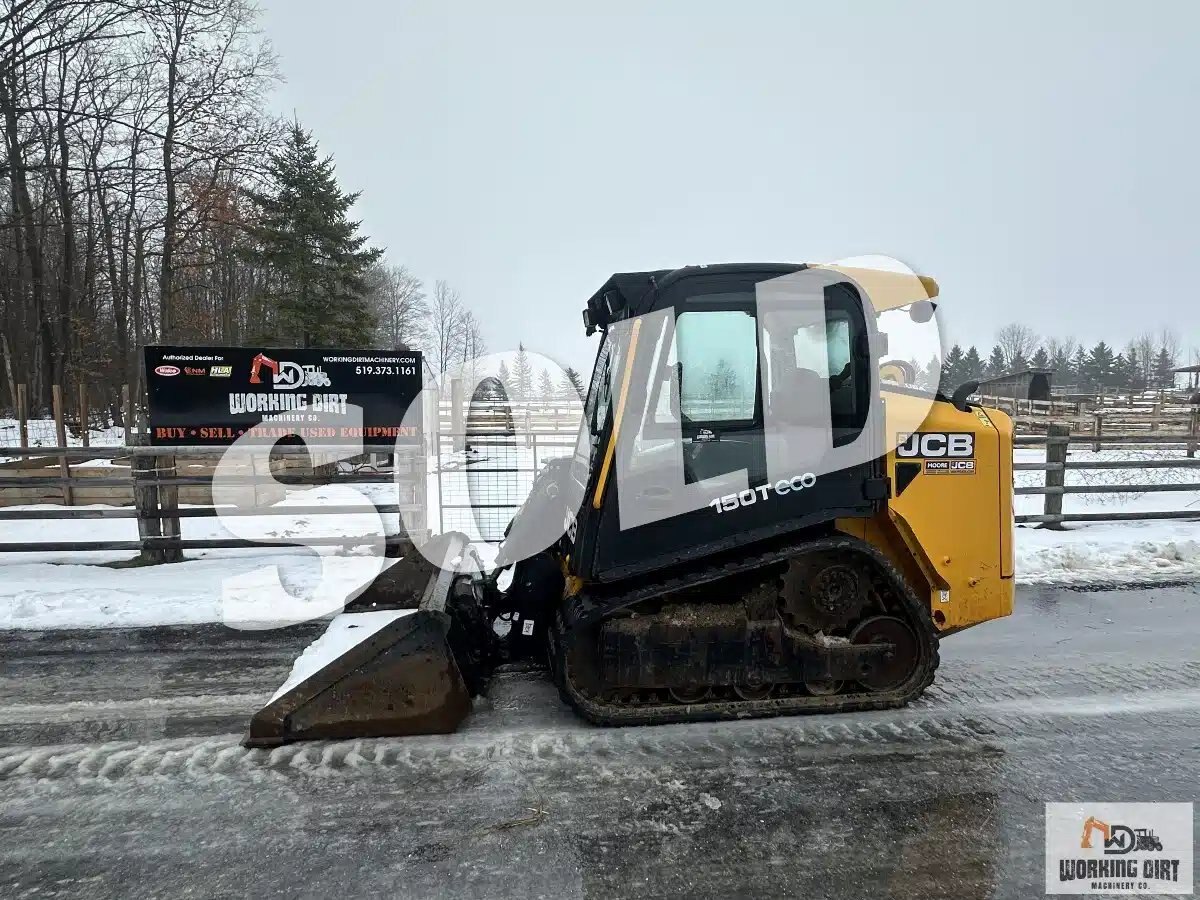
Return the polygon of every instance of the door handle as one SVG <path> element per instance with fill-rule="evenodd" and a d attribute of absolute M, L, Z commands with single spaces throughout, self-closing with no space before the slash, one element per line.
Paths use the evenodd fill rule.
<path fill-rule="evenodd" d="M 665 505 L 672 495 L 671 489 L 662 487 L 647 487 L 638 493 L 637 497 L 639 501 L 643 501 L 652 508 L 660 508 Z"/>

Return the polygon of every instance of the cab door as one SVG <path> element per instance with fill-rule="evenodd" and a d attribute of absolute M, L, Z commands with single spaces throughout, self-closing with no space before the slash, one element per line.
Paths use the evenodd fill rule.
<path fill-rule="evenodd" d="M 605 361 L 611 385 L 605 429 L 594 434 L 595 478 L 580 515 L 592 534 L 580 534 L 577 559 L 585 579 L 616 580 L 831 522 L 835 518 L 873 515 L 885 495 L 879 461 L 826 474 L 793 471 L 772 479 L 768 472 L 763 414 L 803 380 L 822 381 L 829 394 L 835 443 L 854 439 L 867 428 L 873 359 L 860 299 L 849 285 L 826 290 L 824 323 L 818 328 L 760 328 L 754 285 L 765 276 L 749 274 L 686 277 L 663 291 L 653 310 L 634 326 L 627 348 L 614 341 Z M 695 505 L 693 485 L 744 471 L 746 488 L 729 493 L 723 490 Z M 621 521 L 622 491 L 650 521 L 631 527 Z M 677 513 L 684 493 L 693 500 L 693 508 Z M 630 429 L 621 441 L 615 432 Z"/>

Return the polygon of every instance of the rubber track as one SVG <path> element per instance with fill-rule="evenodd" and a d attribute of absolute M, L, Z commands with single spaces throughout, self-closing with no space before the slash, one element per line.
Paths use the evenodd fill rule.
<path fill-rule="evenodd" d="M 918 669 L 905 685 L 894 691 L 780 698 L 751 701 L 742 700 L 687 704 L 668 704 L 624 706 L 590 697 L 575 685 L 564 649 L 588 627 L 567 630 L 561 610 L 556 618 L 551 643 L 552 670 L 562 698 L 587 720 L 602 726 L 624 726 L 741 719 L 788 715 L 880 710 L 902 707 L 921 695 L 932 682 L 939 663 L 938 637 L 927 608 L 922 604 L 897 569 L 876 548 L 851 536 L 838 536 L 790 544 L 730 563 L 709 566 L 644 585 L 625 596 L 616 608 L 625 607 L 703 583 L 709 583 L 733 574 L 751 571 L 802 554 L 821 551 L 843 551 L 861 553 L 875 561 L 893 599 L 898 599 L 908 614 L 908 624 L 913 628 L 922 654 Z"/>

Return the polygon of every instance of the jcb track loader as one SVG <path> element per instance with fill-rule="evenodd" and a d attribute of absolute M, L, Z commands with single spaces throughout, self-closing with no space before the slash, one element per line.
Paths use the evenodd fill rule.
<path fill-rule="evenodd" d="M 632 725 L 899 707 L 919 696 L 934 678 L 940 637 L 1011 612 L 1013 595 L 1011 421 L 1004 413 L 965 402 L 975 386 L 965 384 L 950 397 L 879 379 L 888 341 L 876 323 L 881 312 L 908 310 L 916 321 L 928 320 L 938 288 L 931 278 L 863 272 L 827 274 L 805 315 L 766 315 L 760 299 L 809 268 L 794 264 L 734 264 L 614 275 L 586 304 L 585 327 L 603 332 L 574 455 L 544 466 L 502 545 L 495 572 L 471 571 L 472 549 L 462 533 L 441 534 L 382 574 L 340 620 L 362 620 L 363 641 L 280 694 L 252 719 L 245 743 L 264 747 L 301 739 L 443 733 L 456 729 L 497 665 L 520 660 L 544 661 L 564 700 L 585 718 L 600 725 Z M 875 447 L 847 466 L 780 473 L 771 462 L 777 426 L 804 429 L 808 405 L 818 407 L 832 446 Z M 688 505 L 683 496 L 732 476 L 746 486 Z M 511 583 L 501 590 L 497 576 L 511 567 Z"/>

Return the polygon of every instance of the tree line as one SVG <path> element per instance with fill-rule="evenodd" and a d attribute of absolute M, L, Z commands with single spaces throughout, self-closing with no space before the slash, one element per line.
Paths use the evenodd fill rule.
<path fill-rule="evenodd" d="M 1157 332 L 1146 332 L 1130 340 L 1121 349 L 1103 340 L 1088 349 L 1073 339 L 1041 338 L 1028 326 L 1014 322 L 997 331 L 995 343 L 985 358 L 974 344 L 964 349 L 959 343 L 952 346 L 940 363 L 935 359 L 924 365 L 914 363 L 923 386 L 933 388 L 939 383 L 947 392 L 968 381 L 988 379 L 1032 369 L 1052 369 L 1056 386 L 1074 387 L 1077 392 L 1092 393 L 1107 389 L 1133 392 L 1174 388 L 1177 376 L 1174 370 L 1180 367 L 1184 358 L 1181 339 L 1175 331 L 1165 328 Z M 1192 350 L 1190 358 L 1200 363 L 1200 351 Z"/>
<path fill-rule="evenodd" d="M 34 411 L 48 407 L 51 385 L 87 382 L 96 404 L 115 406 L 121 384 L 141 384 L 140 346 L 150 343 L 421 348 L 438 372 L 486 351 L 478 320 L 455 289 L 439 280 L 432 289 L 369 242 L 350 213 L 359 195 L 341 190 L 332 161 L 302 124 L 271 115 L 266 100 L 279 78 L 276 58 L 258 27 L 259 11 L 251 0 L 8 0 L 0 16 L 0 266 L 0 406 L 16 405 L 16 383 L 27 383 Z"/>
<path fill-rule="evenodd" d="M 579 400 L 585 395 L 581 374 L 570 365 L 560 372 L 557 382 L 548 370 L 542 369 L 537 373 L 522 342 L 513 356 L 513 364 L 510 368 L 505 360 L 501 360 L 497 372 L 497 377 L 504 390 L 488 394 L 487 399 L 523 401 L 528 400 Z"/>

